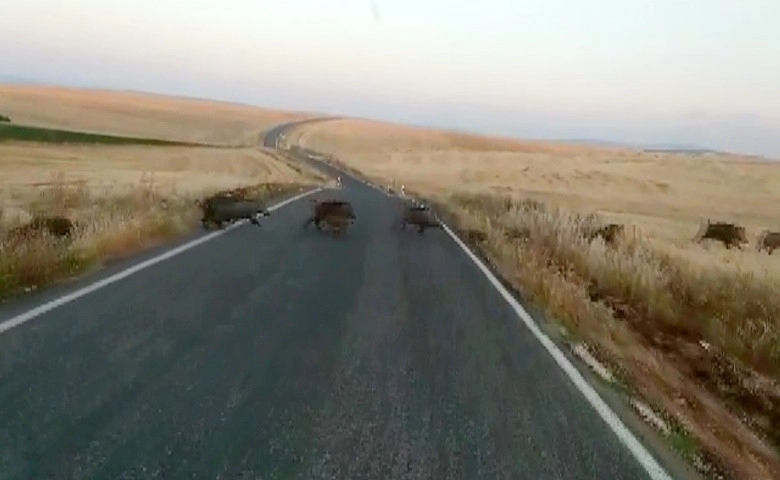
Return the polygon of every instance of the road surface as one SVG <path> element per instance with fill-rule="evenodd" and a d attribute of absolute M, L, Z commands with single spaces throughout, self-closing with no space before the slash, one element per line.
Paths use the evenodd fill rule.
<path fill-rule="evenodd" d="M 308 199 L 290 203 L 262 221 L 262 227 L 241 226 L 0 333 L 0 478 L 71 479 L 124 478 L 271 479 L 275 478 L 402 479 L 640 479 L 650 476 L 528 330 L 521 326 L 514 311 L 445 231 L 395 233 L 390 226 L 398 211 L 398 201 L 344 175 L 342 191 L 333 193 L 353 202 L 358 222 L 341 238 L 301 227 L 310 210 Z M 132 261 L 79 281 L 0 307 L 0 322 L 127 267 Z M 281 129 L 272 129 L 267 140 L 272 145 Z"/>

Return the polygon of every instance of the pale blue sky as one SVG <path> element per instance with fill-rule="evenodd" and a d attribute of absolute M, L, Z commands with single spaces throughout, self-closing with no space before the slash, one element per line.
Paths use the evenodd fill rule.
<path fill-rule="evenodd" d="M 144 90 L 240 101 L 274 107 L 323 111 L 524 137 L 594 138 L 637 142 L 682 142 L 780 157 L 780 1 L 774 0 L 422 0 L 376 0 L 381 21 L 373 15 L 372 0 L 139 0 L 111 3 L 107 0 L 0 0 L 0 76 L 32 77 L 46 82 Z"/>

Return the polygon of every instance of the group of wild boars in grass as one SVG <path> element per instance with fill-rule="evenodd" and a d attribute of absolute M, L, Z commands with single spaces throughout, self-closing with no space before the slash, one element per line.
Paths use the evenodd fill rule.
<path fill-rule="evenodd" d="M 224 224 L 245 219 L 259 225 L 260 216 L 269 216 L 269 211 L 262 202 L 245 198 L 247 192 L 240 189 L 220 192 L 198 202 L 203 214 L 202 222 L 205 228 L 208 224 L 215 224 L 222 229 Z M 355 224 L 357 217 L 353 204 L 336 193 L 333 197 L 310 199 L 311 212 L 303 223 L 304 229 L 313 223 L 318 231 L 330 230 L 335 236 L 347 231 L 350 226 Z M 441 223 L 429 207 L 406 196 L 405 188 L 402 184 L 400 191 L 403 202 L 400 214 L 392 224 L 403 229 L 407 226 L 413 226 L 420 234 L 430 228 L 441 228 Z M 343 186 L 341 175 L 334 178 L 334 190 L 341 190 Z"/>
<path fill-rule="evenodd" d="M 598 214 L 594 213 L 585 214 L 575 213 L 569 217 L 577 235 L 587 244 L 599 239 L 609 247 L 616 247 L 619 241 L 631 236 L 626 226 L 619 223 L 603 223 Z M 718 221 L 714 222 L 708 219 L 702 221 L 699 230 L 691 240 L 695 243 L 701 243 L 706 240 L 718 242 L 724 245 L 726 249 L 736 248 L 741 249 L 750 242 L 745 227 L 733 223 Z M 759 234 L 756 241 L 756 251 L 765 251 L 771 255 L 774 249 L 780 248 L 780 231 L 772 231 L 764 228 Z M 536 201 L 527 199 L 521 200 L 509 199 L 509 205 L 519 213 L 529 213 L 545 211 L 545 206 Z M 530 237 L 531 233 L 528 228 L 521 225 L 507 229 L 504 236 L 509 240 L 525 241 Z"/>
<path fill-rule="evenodd" d="M 243 220 L 248 220 L 259 227 L 261 218 L 270 216 L 270 212 L 264 201 L 258 199 L 257 190 L 263 185 L 220 191 L 195 202 L 201 213 L 201 223 L 204 228 L 209 229 L 214 226 L 221 229 L 229 224 Z M 63 216 L 36 216 L 29 222 L 0 232 L 0 242 L 6 246 L 24 243 L 34 238 L 43 237 L 58 239 L 68 239 L 72 237 L 76 227 L 72 221 Z M 327 226 L 334 234 L 340 234 L 346 231 L 349 226 L 354 224 L 357 218 L 352 204 L 346 200 L 334 198 L 311 199 L 312 212 L 304 223 L 304 228 L 313 223 L 320 232 Z M 422 233 L 429 228 L 440 228 L 441 224 L 428 206 L 406 197 L 399 217 L 394 224 L 401 227 L 412 226 Z M 335 182 L 340 186 L 342 182 L 339 176 Z"/>
<path fill-rule="evenodd" d="M 710 240 L 722 243 L 728 249 L 734 248 L 742 249 L 744 245 L 749 243 L 745 227 L 733 223 L 723 222 L 713 222 L 708 219 L 701 224 L 698 232 L 693 238 L 694 243 L 700 243 L 706 240 Z M 613 223 L 590 229 L 582 235 L 589 242 L 600 236 L 607 245 L 614 245 L 618 238 L 625 230 L 624 225 Z M 771 255 L 774 249 L 780 248 L 780 232 L 765 229 L 760 232 L 756 242 L 756 250 L 765 251 Z"/>
<path fill-rule="evenodd" d="M 259 226 L 260 217 L 270 216 L 270 212 L 262 201 L 244 198 L 241 188 L 230 192 L 221 192 L 199 202 L 203 215 L 202 221 L 203 225 L 216 224 L 221 229 L 225 223 L 246 219 Z M 320 232 L 327 226 L 334 234 L 340 234 L 346 231 L 357 219 L 354 208 L 349 201 L 333 198 L 311 200 L 311 213 L 304 222 L 304 228 L 313 223 Z M 422 233 L 431 228 L 442 228 L 441 222 L 428 206 L 406 196 L 403 188 L 400 196 L 404 199 L 400 214 L 392 225 L 404 231 L 408 225 Z M 735 247 L 741 249 L 744 245 L 749 243 L 745 227 L 725 222 L 714 222 L 707 220 L 701 226 L 693 241 L 699 243 L 707 239 L 720 242 L 728 249 Z M 614 246 L 626 230 L 624 225 L 617 223 L 601 224 L 597 225 L 591 222 L 582 222 L 581 234 L 588 243 L 600 238 L 607 246 Z M 756 247 L 757 251 L 765 251 L 771 255 L 774 249 L 780 248 L 780 231 L 763 230 L 758 237 Z M 392 193 L 394 189 L 387 187 L 388 193 Z"/>
<path fill-rule="evenodd" d="M 735 246 L 740 249 L 749 242 L 747 236 L 745 227 L 731 223 L 721 222 L 711 222 L 708 218 L 701 226 L 693 241 L 699 243 L 706 239 L 708 239 L 721 242 L 728 250 Z M 770 256 L 775 248 L 780 248 L 780 232 L 765 229 L 760 232 L 756 242 L 756 249 L 759 251 L 765 250 Z"/>

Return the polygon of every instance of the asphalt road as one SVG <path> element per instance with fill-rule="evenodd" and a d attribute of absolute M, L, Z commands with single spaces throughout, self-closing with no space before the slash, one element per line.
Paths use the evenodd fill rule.
<path fill-rule="evenodd" d="M 48 312 L 0 334 L 0 478 L 46 479 L 154 478 L 245 479 L 298 478 L 641 479 L 649 476 L 529 331 L 520 326 L 514 311 L 445 231 L 396 232 L 390 226 L 399 209 L 397 201 L 345 176 L 343 190 L 313 196 L 336 195 L 353 202 L 358 222 L 341 239 L 302 226 L 311 209 L 306 198 L 280 208 L 259 227 L 244 225 Z M 0 306 L 0 322 L 20 313 L 20 304 Z M 44 302 L 51 294 L 42 292 L 24 302 Z"/>

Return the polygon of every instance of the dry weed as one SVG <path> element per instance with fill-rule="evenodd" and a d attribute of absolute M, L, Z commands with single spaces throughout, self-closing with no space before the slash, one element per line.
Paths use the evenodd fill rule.
<path fill-rule="evenodd" d="M 0 221 L 0 296 L 12 295 L 81 273 L 105 260 L 126 256 L 144 248 L 193 230 L 198 224 L 200 213 L 196 205 L 197 195 L 181 194 L 169 186 L 162 190 L 151 174 L 144 174 L 136 185 L 127 185 L 115 195 L 106 195 L 102 189 L 90 189 L 86 182 L 70 182 L 62 180 L 46 182 L 46 186 L 37 188 L 37 198 L 11 214 L 5 213 Z M 74 222 L 75 230 L 69 238 L 58 239 L 45 232 L 29 236 L 22 241 L 11 241 L 7 233 L 37 216 L 63 216 Z M 284 183 L 265 183 L 253 186 L 247 190 L 255 198 L 270 199 L 305 187 L 303 183 L 288 182 Z"/>
<path fill-rule="evenodd" d="M 489 220 L 489 227 L 503 232 L 522 231 L 525 242 L 546 250 L 557 265 L 578 275 L 589 283 L 592 295 L 620 299 L 648 321 L 653 328 L 667 329 L 696 341 L 703 340 L 721 349 L 753 369 L 780 377 L 780 297 L 776 293 L 780 288 L 780 280 L 768 274 L 760 275 L 755 271 L 746 271 L 738 264 L 702 265 L 657 249 L 637 231 L 614 247 L 609 247 L 600 238 L 588 243 L 584 236 L 594 218 L 583 218 L 557 208 L 529 208 L 510 197 L 501 198 L 472 195 L 454 195 L 450 201 L 469 212 Z"/>

